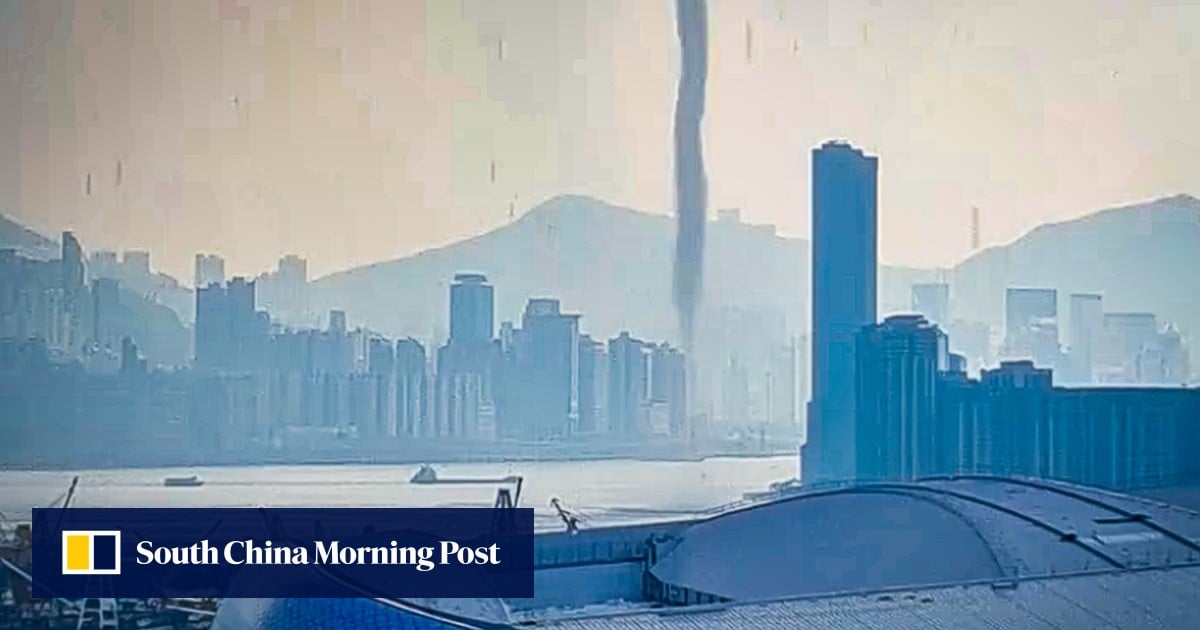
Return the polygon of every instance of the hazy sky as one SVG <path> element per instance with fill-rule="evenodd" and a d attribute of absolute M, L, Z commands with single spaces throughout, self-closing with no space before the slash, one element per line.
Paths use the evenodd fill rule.
<path fill-rule="evenodd" d="M 672 209 L 670 126 L 678 64 L 671 0 L 462 0 L 290 3 L 275 1 L 2 0 L 3 75 L 0 80 L 0 210 L 48 233 L 74 228 L 88 248 L 149 248 L 156 266 L 190 282 L 192 256 L 198 249 L 225 254 L 232 273 L 259 273 L 288 251 L 304 255 L 318 274 L 411 252 L 485 231 L 555 193 L 578 192 L 662 213 Z M 786 234 L 809 232 L 809 150 L 827 138 L 844 137 L 881 156 L 881 259 L 915 266 L 953 263 L 969 253 L 969 207 L 981 207 L 984 244 L 1010 240 L 1034 226 L 1103 207 L 1181 192 L 1200 193 L 1200 125 L 1196 121 L 1200 55 L 1200 3 L 1123 0 L 924 1 L 920 0 L 710 0 L 710 68 L 705 139 L 712 208 L 738 206 L 752 222 L 774 223 Z"/>

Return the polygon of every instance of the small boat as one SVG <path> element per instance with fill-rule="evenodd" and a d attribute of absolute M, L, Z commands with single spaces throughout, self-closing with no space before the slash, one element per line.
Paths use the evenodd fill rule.
<path fill-rule="evenodd" d="M 517 476 L 510 476 L 499 478 L 465 478 L 443 479 L 438 477 L 436 472 L 431 465 L 422 465 L 415 475 L 410 479 L 410 483 L 415 484 L 483 484 L 506 483 L 515 483 L 521 478 Z"/>
<path fill-rule="evenodd" d="M 168 477 L 164 479 L 163 485 L 167 487 L 195 487 L 202 486 L 204 482 L 198 475 L 191 475 L 184 477 Z"/>
<path fill-rule="evenodd" d="M 437 475 L 435 470 L 430 465 L 422 465 L 416 474 L 410 479 L 410 483 L 437 483 Z"/>

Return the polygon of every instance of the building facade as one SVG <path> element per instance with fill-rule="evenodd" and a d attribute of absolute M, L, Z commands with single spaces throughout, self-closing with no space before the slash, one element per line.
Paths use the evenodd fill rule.
<path fill-rule="evenodd" d="M 812 271 L 812 382 L 807 437 L 802 453 L 802 479 L 811 482 L 851 478 L 854 474 L 855 372 L 854 338 L 862 327 L 875 323 L 877 304 L 877 159 L 843 142 L 828 142 L 812 152 L 812 214 L 813 218 Z"/>

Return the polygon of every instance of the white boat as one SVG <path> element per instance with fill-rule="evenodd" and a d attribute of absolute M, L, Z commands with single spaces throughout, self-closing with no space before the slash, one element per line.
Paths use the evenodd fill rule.
<path fill-rule="evenodd" d="M 169 487 L 195 487 L 202 486 L 204 482 L 198 475 L 191 475 L 184 477 L 168 477 L 164 479 L 164 486 Z"/>
<path fill-rule="evenodd" d="M 517 476 L 509 476 L 498 478 L 457 478 L 447 479 L 439 478 L 431 465 L 422 465 L 416 474 L 410 479 L 410 483 L 415 484 L 484 484 L 507 483 L 515 483 L 521 478 Z"/>

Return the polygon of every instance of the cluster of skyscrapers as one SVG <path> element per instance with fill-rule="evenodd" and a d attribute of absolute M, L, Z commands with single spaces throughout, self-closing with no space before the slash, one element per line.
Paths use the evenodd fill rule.
<path fill-rule="evenodd" d="M 1043 288 L 1009 288 L 1006 295 L 1006 320 L 1003 356 L 1030 356 L 1040 365 L 1055 367 L 1060 371 L 1064 382 L 1077 383 L 1183 385 L 1189 380 L 1189 358 L 1179 332 L 1170 326 L 1161 328 L 1154 313 L 1130 312 L 1105 312 L 1101 294 L 1071 293 L 1068 299 L 1068 342 L 1064 347 L 1060 340 L 1057 290 Z"/>
<path fill-rule="evenodd" d="M 263 402 L 268 406 L 282 405 L 282 411 L 272 414 L 280 427 L 350 427 L 370 437 L 419 437 L 482 440 L 508 439 L 523 440 L 559 439 L 579 435 L 610 435 L 628 437 L 683 436 L 687 420 L 685 362 L 681 353 L 669 345 L 643 342 L 623 333 L 605 345 L 580 332 L 580 315 L 563 312 L 557 299 L 533 298 L 527 303 L 518 328 L 505 321 L 496 332 L 493 287 L 481 273 L 459 273 L 450 289 L 450 338 L 428 358 L 423 344 L 411 338 L 394 342 L 361 329 L 348 331 L 344 312 L 331 311 L 327 330 L 271 330 L 266 312 L 254 310 L 253 282 L 236 277 L 223 286 L 213 284 L 197 291 L 196 368 L 218 375 L 263 374 L 271 382 Z"/>
<path fill-rule="evenodd" d="M 4 433 L 23 445 L 21 456 L 31 459 L 137 461 L 136 453 L 204 458 L 205 454 L 339 452 L 384 454 L 429 440 L 470 448 L 472 444 L 609 439 L 614 443 L 636 444 L 647 438 L 679 438 L 688 434 L 686 360 L 681 352 L 668 344 L 644 342 L 625 332 L 605 343 L 580 332 L 580 315 L 563 312 L 558 299 L 530 298 L 518 323 L 496 325 L 494 288 L 481 273 L 456 274 L 449 296 L 450 337 L 432 353 L 414 338 L 391 340 L 361 328 L 349 329 L 345 311 L 331 310 L 325 328 L 284 328 L 258 302 L 261 284 L 273 285 L 277 300 L 304 308 L 305 269 L 303 259 L 284 258 L 277 271 L 255 279 L 225 278 L 223 260 L 211 255 L 197 255 L 193 359 L 188 366 L 149 370 L 134 340 L 147 334 L 131 328 L 118 280 L 98 276 L 87 287 L 82 249 L 70 233 L 64 234 L 62 259 L 46 262 L 29 260 L 8 251 L 0 255 L 0 283 L 4 298 L 0 312 L 0 400 L 6 415 Z M 112 274 L 127 264 L 99 251 L 94 257 L 98 271 Z"/>
<path fill-rule="evenodd" d="M 82 247 L 71 232 L 63 232 L 60 258 L 46 261 L 24 257 L 14 250 L 0 250 L 0 355 L 10 364 L 20 356 L 37 357 L 41 352 L 58 361 L 77 361 L 93 372 L 115 372 L 120 369 L 121 353 L 130 350 L 128 338 L 153 336 L 139 326 L 144 323 L 130 316 L 130 311 L 122 298 L 120 284 L 110 276 L 94 275 L 89 284 Z M 149 259 L 147 252 L 127 252 L 123 260 L 118 261 L 114 254 L 106 253 L 95 261 L 98 267 L 107 273 L 120 271 L 148 269 Z"/>
<path fill-rule="evenodd" d="M 1104 312 L 1100 295 L 1071 294 L 1070 342 L 1065 349 L 1059 338 L 1057 292 L 1052 289 L 1010 288 L 1006 296 L 1006 325 L 1000 355 L 1009 359 L 971 379 L 966 373 L 967 358 L 950 352 L 950 340 L 937 322 L 950 322 L 949 285 L 938 283 L 913 286 L 913 308 L 921 314 L 891 316 L 878 323 L 876 315 L 877 160 L 846 144 L 832 141 L 813 151 L 813 383 L 807 443 L 802 451 L 803 480 L 807 483 L 906 480 L 943 475 L 1021 475 L 1063 479 L 1091 485 L 1119 488 L 1176 484 L 1200 477 L 1200 465 L 1193 456 L 1200 444 L 1200 390 L 1185 388 L 1188 360 L 1177 332 L 1160 330 L 1153 315 Z M 1110 387 L 1056 387 L 1053 369 L 1061 368 L 1068 382 L 1103 382 Z M 1173 384 L 1177 387 L 1137 386 L 1150 383 Z"/>
<path fill-rule="evenodd" d="M 856 480 L 910 480 L 933 476 L 970 474 L 1015 475 L 1062 479 L 1089 485 L 1116 488 L 1159 486 L 1185 482 L 1200 474 L 1200 464 L 1193 456 L 1200 444 L 1200 390 L 1177 387 L 1057 387 L 1052 382 L 1052 369 L 1035 367 L 1034 360 L 1004 361 L 995 369 L 984 369 L 977 380 L 967 376 L 961 355 L 949 354 L 947 335 L 920 315 L 898 315 L 861 330 L 856 341 L 856 418 L 854 427 L 855 475 Z"/>

